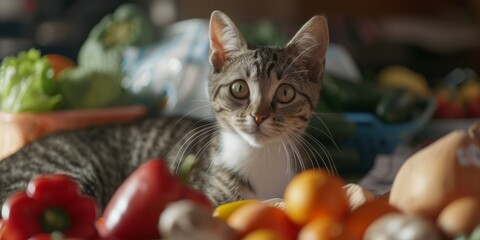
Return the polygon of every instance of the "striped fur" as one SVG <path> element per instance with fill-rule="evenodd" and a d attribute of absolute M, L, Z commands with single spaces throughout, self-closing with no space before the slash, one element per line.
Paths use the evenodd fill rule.
<path fill-rule="evenodd" d="M 177 172 L 179 165 L 189 156 L 194 156 L 197 161 L 190 175 L 189 184 L 203 192 L 216 204 L 252 197 L 265 198 L 278 195 L 290 177 L 307 166 L 317 165 L 307 147 L 313 145 L 303 135 L 318 101 L 328 36 L 325 19 L 321 17 L 314 17 L 300 30 L 286 47 L 249 49 L 243 37 L 230 19 L 221 12 L 213 12 L 210 27 L 211 45 L 210 61 L 212 68 L 209 84 L 210 103 L 216 114 L 216 121 L 197 120 L 186 117 L 165 116 L 153 119 L 146 119 L 135 123 L 92 128 L 49 135 L 23 148 L 16 153 L 0 162 L 0 203 L 14 191 L 25 189 L 27 182 L 36 175 L 50 173 L 66 173 L 78 181 L 83 192 L 93 196 L 104 206 L 124 179 L 142 163 L 149 159 L 159 157 L 167 161 L 172 172 Z M 249 90 L 247 98 L 239 99 L 232 94 L 232 84 L 240 79 Z M 291 101 L 281 103 L 279 96 L 294 92 Z M 279 92 L 280 86 L 287 86 L 289 91 Z M 264 117 L 262 122 L 255 122 L 260 113 Z"/>

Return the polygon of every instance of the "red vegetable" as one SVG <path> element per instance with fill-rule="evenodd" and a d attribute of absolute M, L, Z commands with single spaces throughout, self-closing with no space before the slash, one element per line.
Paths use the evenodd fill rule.
<path fill-rule="evenodd" d="M 2 240 L 5 238 L 3 237 L 5 230 L 5 226 L 4 221 L 0 219 L 0 240 Z"/>
<path fill-rule="evenodd" d="M 171 173 L 163 161 L 156 158 L 145 163 L 138 168 L 126 179 L 115 193 L 105 209 L 102 221 L 98 222 L 101 236 L 105 238 L 122 239 L 156 239 L 160 238 L 157 226 L 161 214 L 168 203 L 185 198 L 191 198 L 199 202 L 204 206 L 211 208 L 212 207 L 208 199 L 192 189 L 185 187 L 180 180 Z"/>
<path fill-rule="evenodd" d="M 45 56 L 52 67 L 54 71 L 55 77 L 58 77 L 61 72 L 66 69 L 75 67 L 76 63 L 71 59 L 63 55 L 59 54 L 46 54 Z"/>
<path fill-rule="evenodd" d="M 14 240 L 24 240 L 39 234 L 44 233 L 60 232 L 66 237 L 73 237 L 87 239 L 96 238 L 98 235 L 95 227 L 94 222 L 98 215 L 97 205 L 94 199 L 88 196 L 80 195 L 76 182 L 66 175 L 56 174 L 54 175 L 45 175 L 34 178 L 29 183 L 26 191 L 18 192 L 10 196 L 5 202 L 2 208 L 2 217 L 5 222 L 3 239 Z"/>

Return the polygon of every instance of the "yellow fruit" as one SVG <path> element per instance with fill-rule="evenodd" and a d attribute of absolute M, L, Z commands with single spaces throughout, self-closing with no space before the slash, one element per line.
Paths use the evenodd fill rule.
<path fill-rule="evenodd" d="M 239 208 L 249 203 L 256 202 L 258 201 L 256 200 L 251 199 L 253 200 L 242 200 L 224 204 L 219 206 L 214 210 L 213 215 L 215 217 L 221 220 L 226 221 L 232 214 L 234 212 Z"/>
<path fill-rule="evenodd" d="M 377 81 L 379 85 L 384 87 L 391 88 L 400 88 L 408 90 L 422 97 L 427 97 L 431 94 L 430 89 L 426 80 L 424 76 L 409 69 L 402 66 L 394 65 L 385 68 L 380 71 L 377 77 Z"/>
<path fill-rule="evenodd" d="M 290 218 L 299 225 L 303 225 L 315 218 L 320 217 L 329 217 L 335 219 L 340 219 L 348 212 L 349 206 L 347 194 L 343 187 L 344 183 L 341 179 L 334 175 L 331 175 L 325 171 L 318 169 L 311 169 L 303 172 L 297 175 L 288 185 L 285 192 L 284 197 L 286 205 L 286 211 Z"/>
<path fill-rule="evenodd" d="M 468 102 L 476 96 L 480 95 L 480 82 L 479 82 L 471 80 L 464 83 L 459 87 L 458 91 L 460 100 L 463 102 L 461 103 L 466 103 Z"/>

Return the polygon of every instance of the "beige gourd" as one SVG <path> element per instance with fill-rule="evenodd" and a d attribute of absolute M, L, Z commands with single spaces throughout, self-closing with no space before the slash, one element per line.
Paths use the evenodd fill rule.
<path fill-rule="evenodd" d="M 408 213 L 420 214 L 432 219 L 436 219 L 444 207 L 449 203 L 454 200 L 464 196 L 472 196 L 480 199 L 480 122 L 471 126 L 468 131 L 462 130 L 456 130 L 436 141 L 424 149 L 411 156 L 402 166 L 396 176 L 392 186 L 389 200 L 391 204 Z"/>

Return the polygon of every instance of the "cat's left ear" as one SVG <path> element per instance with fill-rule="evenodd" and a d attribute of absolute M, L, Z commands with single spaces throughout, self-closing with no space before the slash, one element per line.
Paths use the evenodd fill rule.
<path fill-rule="evenodd" d="M 222 12 L 217 10 L 212 13 L 210 21 L 210 64 L 212 65 L 214 72 L 219 72 L 229 57 L 241 50 L 247 49 L 247 43 L 245 39 L 233 22 L 229 17 Z"/>
<path fill-rule="evenodd" d="M 329 42 L 328 24 L 326 18 L 322 16 L 314 16 L 300 29 L 290 41 L 287 45 L 287 50 L 292 51 L 296 62 L 299 60 L 304 62 L 308 66 L 311 71 L 319 70 L 323 70 L 326 54 Z"/>

